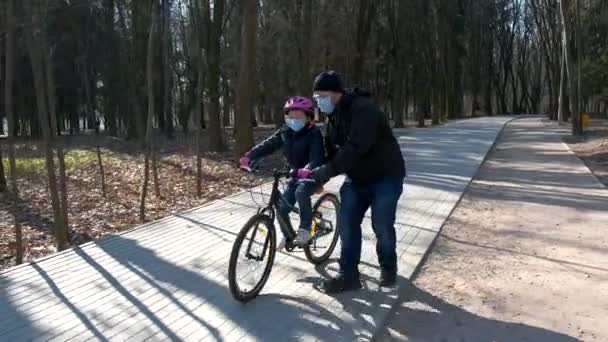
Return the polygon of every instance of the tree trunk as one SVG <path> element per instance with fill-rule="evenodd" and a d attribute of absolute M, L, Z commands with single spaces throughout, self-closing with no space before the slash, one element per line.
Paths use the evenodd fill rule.
<path fill-rule="evenodd" d="M 208 112 L 209 120 L 208 127 L 209 149 L 212 151 L 220 151 L 224 149 L 222 134 L 220 114 L 220 87 L 221 41 L 223 20 L 224 4 L 224 0 L 213 1 L 213 21 L 209 16 L 208 21 L 209 32 L 208 57 L 208 80 L 209 102 Z"/>
<path fill-rule="evenodd" d="M 145 204 L 148 188 L 150 164 L 150 159 L 152 151 L 153 127 L 152 123 L 155 111 L 154 80 L 154 51 L 155 47 L 154 43 L 156 30 L 157 14 L 157 0 L 152 0 L 152 5 L 149 36 L 148 37 L 147 60 L 147 84 L 148 106 L 147 122 L 145 132 L 145 149 L 144 172 L 144 178 L 142 187 L 140 209 L 140 219 L 143 223 L 145 220 Z"/>
<path fill-rule="evenodd" d="M 372 23 L 375 17 L 377 3 L 373 0 L 359 0 L 359 11 L 357 23 L 357 28 L 355 38 L 355 55 L 353 63 L 352 74 L 353 82 L 358 83 L 362 81 L 365 58 L 365 53 L 367 49 L 367 45 Z"/>
<path fill-rule="evenodd" d="M 196 128 L 195 144 L 196 154 L 196 192 L 198 198 L 202 198 L 202 151 L 201 147 L 202 133 L 203 111 L 202 109 L 204 88 L 204 73 L 203 64 L 201 61 L 198 71 L 198 79 L 195 98 L 196 102 L 194 108 L 194 124 Z M 201 57 L 202 55 L 202 48 L 201 50 Z"/>
<path fill-rule="evenodd" d="M 19 264 L 23 263 L 24 249 L 22 229 L 18 217 L 18 205 L 19 195 L 17 179 L 17 173 L 15 157 L 15 144 L 14 139 L 16 132 L 16 121 L 15 109 L 13 105 L 13 99 L 14 71 L 15 65 L 14 61 L 15 51 L 15 27 L 14 0 L 7 0 L 6 5 L 6 40 L 5 63 L 5 85 L 4 89 L 5 93 L 5 113 L 8 123 L 8 147 L 9 169 L 9 177 L 13 199 L 12 204 L 12 212 L 14 220 L 14 225 L 16 257 L 16 263 Z"/>
<path fill-rule="evenodd" d="M 61 208 L 63 223 L 67 230 L 68 228 L 68 198 L 66 180 L 66 173 L 65 158 L 62 144 L 57 135 L 56 102 L 55 79 L 52 58 L 52 51 L 46 54 L 46 73 L 48 104 L 49 116 L 51 120 L 51 136 L 54 141 L 54 145 L 57 151 L 59 170 L 59 187 L 61 198 Z"/>
<path fill-rule="evenodd" d="M 231 121 L 230 118 L 230 107 L 231 109 L 230 100 L 230 91 L 227 80 L 224 76 L 222 83 L 222 90 L 223 94 L 222 97 L 223 101 L 222 103 L 223 107 L 222 112 L 222 121 L 223 121 L 222 125 L 224 128 L 230 126 Z"/>
<path fill-rule="evenodd" d="M 97 158 L 99 169 L 101 180 L 101 185 L 102 195 L 105 199 L 106 197 L 106 191 L 105 178 L 105 174 L 102 159 L 101 148 L 98 144 L 96 150 L 97 154 Z"/>
<path fill-rule="evenodd" d="M 0 145 L 0 193 L 7 192 L 8 192 L 8 189 L 6 177 L 4 166 L 4 159 L 2 149 L 2 145 Z M 0 114 L 0 134 L 4 134 L 4 117 L 5 113 L 3 112 L 1 113 Z M 0 67 L 0 82 L 4 81 L 3 80 L 2 73 L 4 69 L 4 68 Z M 1 61 L 1 57 L 0 55 L 0 59 Z"/>
<path fill-rule="evenodd" d="M 564 39 L 563 47 L 563 51 L 560 66 L 561 71 L 559 92 L 558 105 L 558 110 L 557 117 L 559 122 L 566 122 L 566 118 L 565 111 L 566 111 L 565 104 L 565 98 L 567 89 L 566 86 L 567 79 L 567 75 L 566 68 L 567 70 L 566 61 L 566 45 Z"/>
<path fill-rule="evenodd" d="M 7 184 L 4 167 L 4 160 L 2 151 L 2 147 L 0 145 L 0 192 L 7 192 L 8 190 Z"/>
<path fill-rule="evenodd" d="M 573 130 L 574 128 L 578 134 L 583 134 L 582 116 L 582 112 L 584 105 L 583 103 L 584 99 L 582 92 L 582 63 L 583 59 L 582 54 L 583 47 L 582 42 L 582 36 L 583 34 L 581 20 L 581 0 L 576 0 L 576 12 L 575 10 L 576 24 L 575 34 L 576 40 L 576 75 L 577 73 L 576 81 L 577 79 L 576 88 L 577 88 L 576 95 L 576 106 L 578 109 L 576 112 L 576 116 L 572 118 L 576 119 L 576 127 L 573 126 Z"/>
<path fill-rule="evenodd" d="M 173 82 L 171 76 L 171 65 L 170 52 L 171 48 L 170 41 L 170 26 L 169 22 L 170 16 L 170 0 L 163 0 L 163 44 L 162 42 L 163 50 L 163 114 L 165 125 L 165 133 L 169 138 L 173 137 L 174 130 L 173 119 L 171 90 Z"/>
<path fill-rule="evenodd" d="M 404 103 L 403 98 L 403 88 L 405 83 L 403 76 L 403 70 L 400 65 L 396 65 L 398 70 L 394 70 L 392 108 L 391 110 L 393 115 L 394 125 L 395 128 L 403 128 L 403 107 Z"/>
<path fill-rule="evenodd" d="M 300 62 L 299 92 L 302 94 L 306 94 L 310 91 L 311 83 L 311 72 L 310 68 L 311 64 L 311 43 L 312 29 L 315 27 L 312 25 L 313 9 L 315 6 L 315 0 L 302 0 L 302 14 L 303 18 L 301 27 L 300 52 L 301 59 Z M 270 123 L 269 121 L 264 123 Z"/>
<path fill-rule="evenodd" d="M 31 28 L 30 36 L 27 39 L 28 48 L 32 66 L 32 70 L 36 92 L 36 101 L 40 125 L 44 140 L 44 149 L 46 157 L 46 163 L 49 187 L 55 227 L 55 234 L 57 249 L 61 251 L 67 248 L 69 239 L 67 228 L 64 224 L 59 196 L 57 186 L 57 180 L 55 170 L 49 121 L 48 116 L 47 102 L 45 89 L 46 85 L 44 79 L 44 59 L 41 51 L 44 51 L 45 39 L 40 37 L 40 33 Z M 34 23 L 38 23 L 38 16 L 34 13 L 33 20 Z M 30 7 L 29 13 L 33 13 L 37 10 Z"/>
<path fill-rule="evenodd" d="M 560 0 L 560 11 L 562 20 L 564 39 L 566 47 L 565 60 L 566 58 L 566 67 L 569 89 L 569 95 L 570 109 L 572 121 L 572 135 L 578 135 L 582 134 L 581 115 L 580 116 L 579 105 L 578 83 L 576 42 L 575 44 L 576 35 L 580 35 L 580 33 L 575 31 L 572 26 L 569 19 L 572 12 L 572 8 L 570 0 Z M 578 18 L 576 18 L 576 22 L 578 22 Z"/>
<path fill-rule="evenodd" d="M 256 74 L 256 39 L 257 17 L 257 0 L 243 0 L 242 11 L 241 50 L 237 106 L 237 110 L 235 119 L 236 141 L 236 146 L 235 151 L 237 159 L 251 148 L 253 144 L 253 135 L 252 124 L 254 97 L 256 93 L 255 72 Z"/>
<path fill-rule="evenodd" d="M 160 188 L 160 184 L 158 174 L 159 165 L 158 160 L 158 156 L 155 141 L 155 137 L 151 137 L 150 140 L 150 150 L 152 162 L 152 167 L 153 177 L 155 196 L 158 199 L 162 198 L 161 195 Z"/>
<path fill-rule="evenodd" d="M 444 92 L 446 88 L 443 84 L 445 81 L 444 77 L 440 76 L 439 68 L 435 65 L 432 75 L 434 85 L 432 93 L 433 104 L 431 116 L 432 121 L 431 124 L 436 125 L 440 124 L 441 118 L 442 113 L 446 113 L 447 102 L 445 98 L 445 92 Z"/>

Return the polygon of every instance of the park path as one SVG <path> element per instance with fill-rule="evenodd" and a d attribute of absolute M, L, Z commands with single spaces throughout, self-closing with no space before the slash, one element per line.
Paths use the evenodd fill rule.
<path fill-rule="evenodd" d="M 608 341 L 608 235 L 608 191 L 560 138 L 570 134 L 567 129 L 557 127 L 537 117 L 514 121 L 507 126 L 493 150 L 469 187 L 465 196 L 443 227 L 441 234 L 413 283 L 401 288 L 402 302 L 397 306 L 382 340 L 413 341 L 537 341 L 541 342 Z"/>
<path fill-rule="evenodd" d="M 50 340 L 55 341 L 97 341 L 236 340 L 319 340 L 338 341 L 369 340 L 383 327 L 398 299 L 398 289 L 379 289 L 376 279 L 379 275 L 369 215 L 364 221 L 364 238 L 361 270 L 364 282 L 362 290 L 332 297 L 320 293 L 310 286 L 321 274 L 334 275 L 338 264 L 334 261 L 317 270 L 307 263 L 303 254 L 278 253 L 270 278 L 260 297 L 246 305 L 234 302 L 227 288 L 227 272 L 229 255 L 236 233 L 257 208 L 248 191 L 147 224 L 128 232 L 83 245 L 36 262 L 16 267 L 0 273 L 0 341 Z M 395 130 L 407 160 L 408 172 L 397 215 L 397 231 L 400 275 L 399 286 L 405 286 L 481 164 L 509 117 L 492 117 L 453 122 L 435 128 Z M 337 178 L 325 187 L 327 191 L 338 192 L 341 180 Z M 256 190 L 268 191 L 267 185 Z M 339 244 L 333 256 L 339 252 Z"/>

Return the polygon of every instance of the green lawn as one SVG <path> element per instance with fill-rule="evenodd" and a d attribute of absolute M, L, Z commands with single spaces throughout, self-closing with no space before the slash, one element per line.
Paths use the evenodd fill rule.
<path fill-rule="evenodd" d="M 95 151 L 83 150 L 70 150 L 65 156 L 66 168 L 71 168 L 97 161 L 97 156 Z M 46 168 L 46 157 L 37 156 L 35 157 L 20 157 L 16 158 L 17 171 L 25 173 L 35 173 L 44 171 Z M 5 170 L 9 170 L 9 162 L 7 157 L 5 154 L 3 161 Z M 105 163 L 107 156 L 107 152 L 104 152 L 103 157 Z M 55 154 L 55 165 L 57 166 L 58 161 Z"/>

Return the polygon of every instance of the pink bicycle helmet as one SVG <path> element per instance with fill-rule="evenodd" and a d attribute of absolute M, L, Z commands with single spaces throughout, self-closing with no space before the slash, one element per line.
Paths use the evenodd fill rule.
<path fill-rule="evenodd" d="M 312 115 L 314 111 L 314 102 L 310 99 L 306 97 L 300 96 L 294 96 L 296 97 L 289 98 L 284 105 L 284 109 L 285 113 L 291 110 L 301 110 L 305 112 L 309 115 Z"/>

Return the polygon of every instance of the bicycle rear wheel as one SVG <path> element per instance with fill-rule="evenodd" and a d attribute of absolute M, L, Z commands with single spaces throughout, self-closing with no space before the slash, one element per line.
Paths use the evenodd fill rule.
<path fill-rule="evenodd" d="M 229 288 L 232 295 L 235 299 L 242 302 L 246 302 L 251 300 L 257 296 L 264 286 L 269 277 L 274 260 L 276 248 L 276 232 L 273 222 L 267 215 L 254 215 L 243 227 L 236 238 L 230 257 L 228 274 Z"/>
<path fill-rule="evenodd" d="M 308 261 L 315 265 L 325 262 L 332 254 L 338 242 L 340 226 L 338 216 L 340 205 L 339 200 L 335 194 L 326 193 L 319 198 L 315 203 L 313 207 L 313 219 L 316 224 L 310 243 L 303 248 Z"/>

